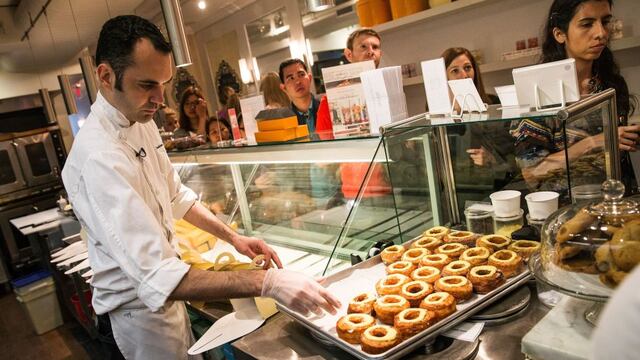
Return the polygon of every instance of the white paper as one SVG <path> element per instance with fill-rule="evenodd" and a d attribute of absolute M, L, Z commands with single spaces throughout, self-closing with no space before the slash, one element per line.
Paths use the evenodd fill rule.
<path fill-rule="evenodd" d="M 443 57 L 433 60 L 423 61 L 421 64 L 424 82 L 426 96 L 430 114 L 449 114 L 451 111 L 451 101 L 449 97 L 449 91 L 447 83 L 446 69 Z"/>
<path fill-rule="evenodd" d="M 486 112 L 487 110 L 471 78 L 464 79 L 454 80 L 447 81 L 454 97 L 454 102 L 457 102 L 462 111 L 481 112 Z"/>
<path fill-rule="evenodd" d="M 389 67 L 363 72 L 360 75 L 365 95 L 367 110 L 370 120 L 370 133 L 375 135 L 379 134 L 380 127 L 387 124 L 407 118 L 408 114 L 402 79 L 401 67 L 397 66 L 393 67 Z"/>
<path fill-rule="evenodd" d="M 498 86 L 494 88 L 500 100 L 501 106 L 505 107 L 512 106 L 519 106 L 515 85 L 509 85 L 505 86 Z"/>
<path fill-rule="evenodd" d="M 265 321 L 256 310 L 255 312 L 250 311 L 246 312 L 235 312 L 225 315 L 214 323 L 205 333 L 188 351 L 188 355 L 195 355 L 212 349 L 246 335 L 258 328 Z"/>
<path fill-rule="evenodd" d="M 89 259 L 85 259 L 77 265 L 70 269 L 65 272 L 66 275 L 70 275 L 71 274 L 85 269 L 90 268 Z"/>
<path fill-rule="evenodd" d="M 84 260 L 88 258 L 88 254 L 87 252 L 83 252 L 83 253 L 78 254 L 68 259 L 57 264 L 58 267 L 62 267 L 71 265 L 73 263 L 78 262 Z"/>
<path fill-rule="evenodd" d="M 362 84 L 360 77 L 361 72 L 375 69 L 375 65 L 373 61 L 366 61 L 326 68 L 322 69 L 323 78 L 325 85 L 331 120 L 333 125 L 334 137 L 343 137 L 366 134 L 369 134 L 369 116 Z"/>
<path fill-rule="evenodd" d="M 475 342 L 479 336 L 482 331 L 484 326 L 484 322 L 463 322 L 454 328 L 450 330 L 443 333 L 444 336 L 455 339 L 470 342 Z"/>
<path fill-rule="evenodd" d="M 255 133 L 258 131 L 257 124 L 255 117 L 259 112 L 265 108 L 264 95 L 256 95 L 258 96 L 247 97 L 240 99 L 240 103 L 245 133 L 248 141 L 254 143 L 255 141 Z"/>

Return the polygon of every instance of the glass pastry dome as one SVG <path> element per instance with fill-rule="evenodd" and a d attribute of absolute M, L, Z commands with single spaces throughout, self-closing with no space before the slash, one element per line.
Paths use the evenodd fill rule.
<path fill-rule="evenodd" d="M 640 197 L 624 198 L 624 185 L 616 180 L 607 180 L 602 184 L 603 202 L 587 204 L 574 204 L 558 210 L 547 219 L 542 230 L 542 245 L 540 255 L 534 258 L 530 263 L 531 270 L 539 280 L 564 293 L 579 298 L 601 302 L 606 301 L 613 290 L 636 265 L 640 260 Z"/>

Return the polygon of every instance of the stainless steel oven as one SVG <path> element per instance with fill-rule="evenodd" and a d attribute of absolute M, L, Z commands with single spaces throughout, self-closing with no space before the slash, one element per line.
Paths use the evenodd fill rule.
<path fill-rule="evenodd" d="M 43 132 L 17 137 L 0 143 L 0 185 L 0 196 L 5 194 L 46 184 L 59 182 L 60 171 L 66 157 L 65 151 L 61 139 L 60 131 L 56 128 L 50 128 Z"/>
<path fill-rule="evenodd" d="M 35 186 L 58 180 L 60 173 L 60 167 L 52 139 L 52 133 L 49 132 L 26 137 L 16 138 L 13 143 L 16 148 L 17 154 L 21 164 L 24 176 L 28 186 Z"/>
<path fill-rule="evenodd" d="M 0 194 L 5 194 L 26 188 L 27 184 L 23 177 L 19 159 L 13 141 L 8 141 L 0 142 Z"/>

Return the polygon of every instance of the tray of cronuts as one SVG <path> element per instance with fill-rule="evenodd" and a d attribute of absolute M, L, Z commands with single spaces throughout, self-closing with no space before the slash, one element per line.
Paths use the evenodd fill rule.
<path fill-rule="evenodd" d="M 480 235 L 465 231 L 458 231 L 443 227 L 434 227 L 426 231 L 419 237 L 402 245 L 395 245 L 387 248 L 379 255 L 328 277 L 325 283 L 329 291 L 340 299 L 343 305 L 336 316 L 325 313 L 320 316 L 305 317 L 279 305 L 280 309 L 311 330 L 313 335 L 323 342 L 333 344 L 362 359 L 398 358 L 457 325 L 530 279 L 530 272 L 523 263 L 540 248 L 539 242 L 524 240 L 513 241 L 507 237 L 499 235 Z"/>

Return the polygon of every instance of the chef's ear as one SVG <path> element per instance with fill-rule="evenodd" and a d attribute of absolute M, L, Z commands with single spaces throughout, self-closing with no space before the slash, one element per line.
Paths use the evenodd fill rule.
<path fill-rule="evenodd" d="M 116 78 L 115 73 L 109 64 L 102 63 L 98 65 L 97 70 L 99 85 L 107 89 L 114 89 L 115 85 Z"/>

